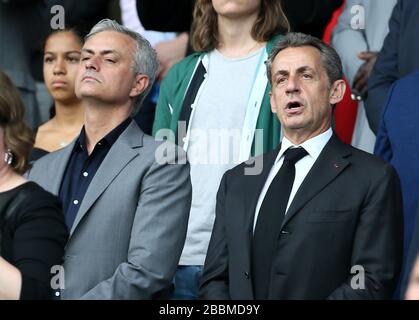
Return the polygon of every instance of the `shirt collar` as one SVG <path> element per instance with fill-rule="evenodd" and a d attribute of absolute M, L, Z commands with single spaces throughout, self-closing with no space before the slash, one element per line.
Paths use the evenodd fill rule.
<path fill-rule="evenodd" d="M 109 146 L 111 146 L 115 143 L 118 138 L 122 133 L 128 126 L 131 122 L 133 118 L 129 117 L 121 123 L 111 131 L 103 138 L 97 143 L 105 143 Z M 85 126 L 83 126 L 75 144 L 74 151 L 87 150 L 86 143 L 86 137 Z"/>
<path fill-rule="evenodd" d="M 121 123 L 105 136 L 102 140 L 105 140 L 111 147 L 126 128 L 127 128 L 130 123 L 131 123 L 132 119 L 133 118 L 129 117 Z"/>
<path fill-rule="evenodd" d="M 306 141 L 299 145 L 295 145 L 291 142 L 285 137 L 283 139 L 281 143 L 281 148 L 274 163 L 277 163 L 283 156 L 286 150 L 292 147 L 292 148 L 299 147 L 303 147 L 307 152 L 309 156 L 316 160 L 325 146 L 332 136 L 333 132 L 330 127 L 328 130 Z"/>

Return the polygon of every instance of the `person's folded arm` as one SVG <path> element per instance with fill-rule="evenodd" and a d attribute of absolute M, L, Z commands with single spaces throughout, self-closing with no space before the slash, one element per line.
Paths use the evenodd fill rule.
<path fill-rule="evenodd" d="M 386 165 L 380 177 L 371 182 L 368 193 L 365 198 L 354 237 L 351 261 L 351 267 L 355 267 L 353 275 L 349 269 L 347 281 L 331 293 L 328 299 L 391 299 L 397 284 L 401 269 L 403 250 L 403 211 L 400 184 L 397 174 L 390 165 Z"/>

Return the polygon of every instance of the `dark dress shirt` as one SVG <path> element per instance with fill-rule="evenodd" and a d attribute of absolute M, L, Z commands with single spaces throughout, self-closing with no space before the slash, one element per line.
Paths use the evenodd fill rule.
<path fill-rule="evenodd" d="M 63 204 L 65 220 L 70 231 L 80 206 L 90 184 L 97 171 L 111 148 L 121 134 L 128 126 L 133 119 L 128 118 L 110 132 L 96 144 L 90 156 L 87 150 L 85 129 L 83 127 L 79 136 L 76 141 L 64 174 L 59 194 Z"/>

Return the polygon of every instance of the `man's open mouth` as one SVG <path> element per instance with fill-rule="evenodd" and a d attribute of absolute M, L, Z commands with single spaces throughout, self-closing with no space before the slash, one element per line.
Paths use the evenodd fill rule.
<path fill-rule="evenodd" d="M 290 102 L 286 105 L 286 109 L 294 109 L 298 108 L 302 106 L 302 103 L 301 103 L 297 101 L 293 101 L 295 102 Z"/>

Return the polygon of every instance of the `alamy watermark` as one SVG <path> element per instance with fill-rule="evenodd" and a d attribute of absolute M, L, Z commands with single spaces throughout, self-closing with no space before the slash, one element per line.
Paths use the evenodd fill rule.
<path fill-rule="evenodd" d="M 53 15 L 50 21 L 50 26 L 52 30 L 64 30 L 65 28 L 65 10 L 63 6 L 59 5 L 55 5 L 51 7 L 50 13 Z"/>
<path fill-rule="evenodd" d="M 365 288 L 365 270 L 363 266 L 359 265 L 354 265 L 353 267 L 352 265 L 351 271 L 350 271 L 353 276 L 352 276 L 350 285 L 353 290 L 364 290 Z"/>
<path fill-rule="evenodd" d="M 362 5 L 354 5 L 353 7 L 352 5 L 350 12 L 352 16 L 350 23 L 352 29 L 357 30 L 364 30 L 365 28 L 365 7 Z"/>
<path fill-rule="evenodd" d="M 61 265 L 55 265 L 51 268 L 50 273 L 53 275 L 50 281 L 50 285 L 53 290 L 61 290 L 65 289 L 65 274 L 64 267 Z"/>
<path fill-rule="evenodd" d="M 181 147 L 188 143 L 187 154 L 187 159 L 184 157 L 178 157 L 178 150 L 174 148 L 172 143 L 163 143 L 156 149 L 155 156 L 156 162 L 160 164 L 185 164 L 187 160 L 191 165 L 236 165 L 246 160 L 244 170 L 244 175 L 257 175 L 261 173 L 263 168 L 263 162 L 262 157 L 258 157 L 247 159 L 240 159 L 240 148 L 243 148 L 241 140 L 242 134 L 241 129 L 190 129 L 187 136 L 186 131 L 186 124 L 180 121 L 178 128 L 178 141 Z M 263 129 L 256 129 L 254 135 L 249 138 L 253 144 L 255 154 L 263 154 Z M 169 129 L 160 129 L 155 136 L 156 140 L 161 141 L 175 141 L 175 133 Z"/>

